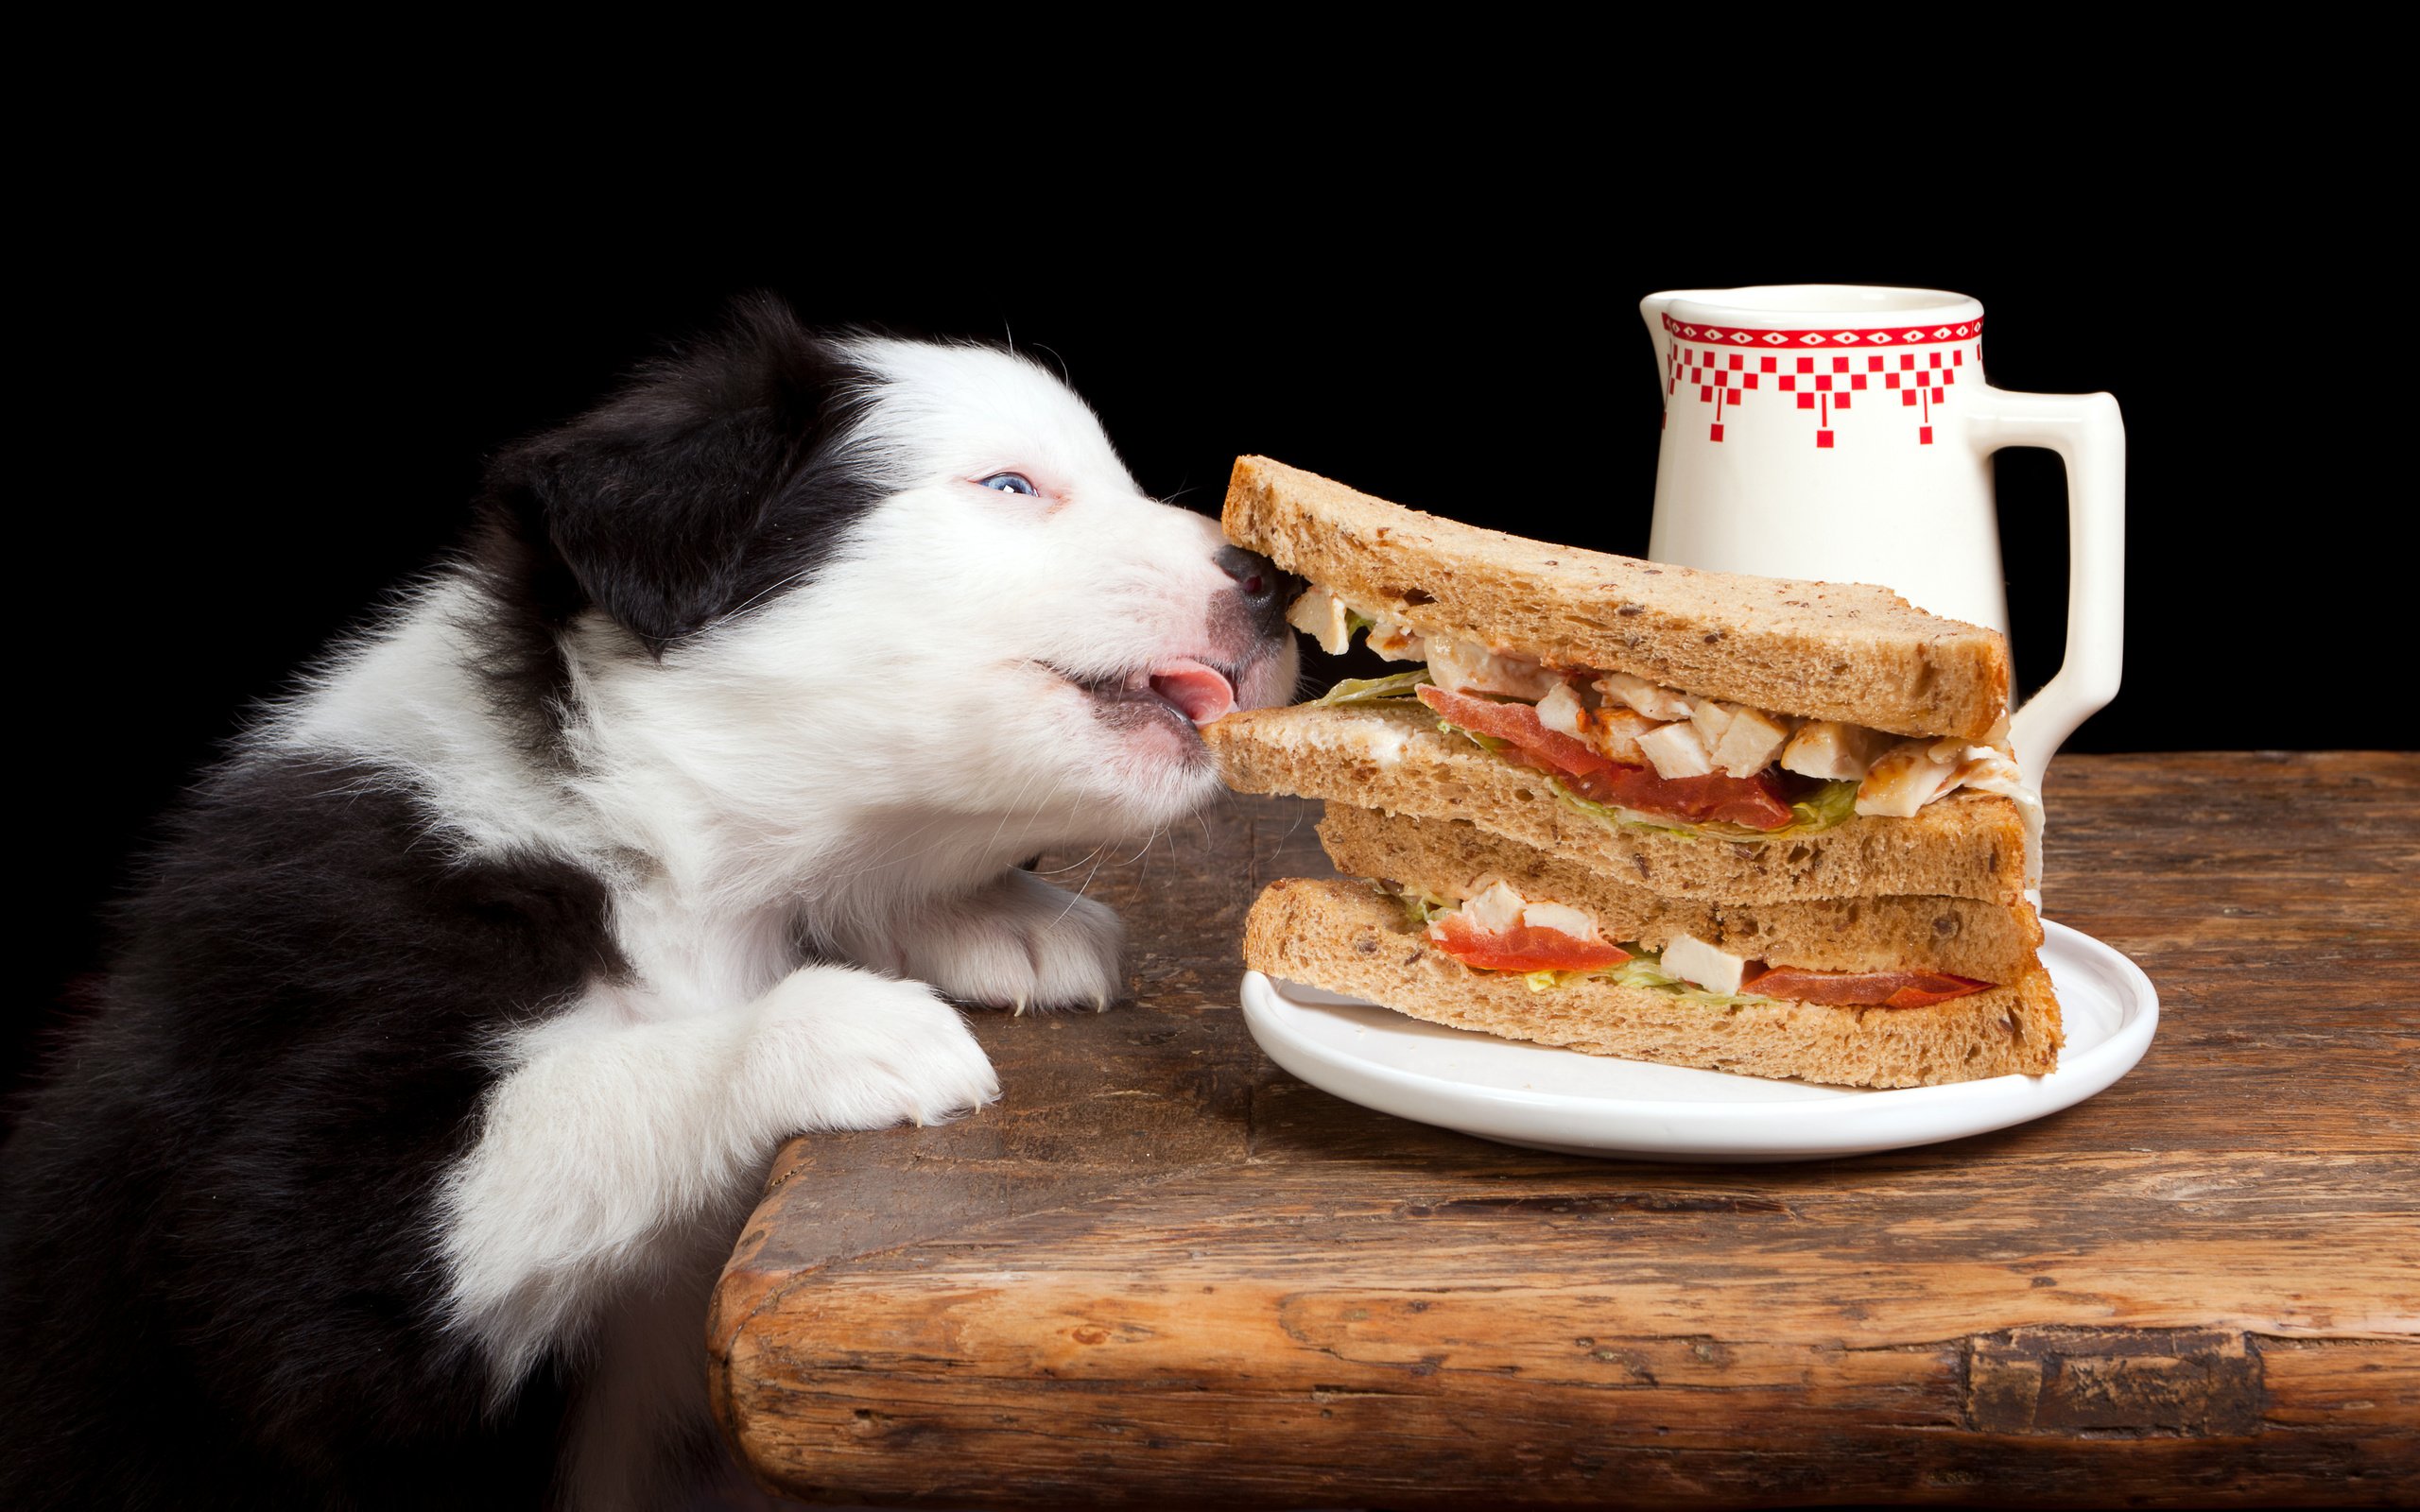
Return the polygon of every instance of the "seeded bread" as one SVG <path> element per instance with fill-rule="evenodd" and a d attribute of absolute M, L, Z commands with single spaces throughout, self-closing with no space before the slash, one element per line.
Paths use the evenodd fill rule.
<path fill-rule="evenodd" d="M 1586 976 L 1537 992 L 1516 974 L 1473 971 L 1430 947 L 1392 902 L 1357 881 L 1284 879 L 1266 888 L 1246 918 L 1246 964 L 1270 975 L 1363 999 L 1429 1022 L 1597 1054 L 1763 1076 L 1857 1087 L 1910 1087 L 2054 1071 L 2064 1035 L 2047 972 L 2037 968 L 2009 986 L 1923 1008 L 1846 1008 L 1782 1002 L 1726 1007 L 1696 1004 L 1676 994 Z"/>
<path fill-rule="evenodd" d="M 2013 907 L 2023 902 L 2025 834 L 2019 812 L 2006 798 L 1961 790 L 1907 818 L 1858 817 L 1820 833 L 1775 840 L 1737 840 L 1679 834 L 1608 822 L 1557 799 L 1540 775 L 1438 729 L 1434 714 L 1414 703 L 1322 707 L 1305 705 L 1232 713 L 1202 730 L 1229 785 L 1243 792 L 1289 793 L 1433 819 L 1468 818 L 1482 828 L 1673 898 L 1712 900 L 1733 904 L 1899 895 L 1969 898 Z"/>
<path fill-rule="evenodd" d="M 1748 959 L 1824 971 L 1936 971 L 1996 984 L 2014 983 L 2036 967 L 2042 932 L 2032 908 L 2021 902 L 2013 906 L 1960 898 L 1894 896 L 1756 904 L 1671 899 L 1553 853 L 1493 834 L 1466 819 L 1424 819 L 1330 802 L 1317 833 L 1337 868 L 1357 878 L 1381 878 L 1434 897 L 1461 898 L 1480 876 L 1499 876 L 1528 899 L 1561 902 L 1590 911 L 1609 939 L 1660 949 L 1685 933 Z"/>
<path fill-rule="evenodd" d="M 2007 711 L 2011 668 L 2005 639 L 1996 631 L 1924 613 L 1885 588 L 1709 573 L 1531 541 L 1408 509 L 1265 457 L 1244 455 L 1236 462 L 1222 514 L 1226 536 L 1361 608 L 1385 610 L 1420 631 L 1530 657 L 1551 665 L 1631 673 L 1668 687 L 1796 715 L 1844 721 L 1906 735 L 1953 735 L 1979 742 L 1996 739 Z"/>

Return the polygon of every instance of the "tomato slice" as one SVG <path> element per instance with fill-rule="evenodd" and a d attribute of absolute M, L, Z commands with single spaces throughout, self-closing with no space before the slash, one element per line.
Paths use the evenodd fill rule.
<path fill-rule="evenodd" d="M 1743 779 L 1720 774 L 1666 780 L 1649 767 L 1616 765 L 1596 773 L 1576 774 L 1564 784 L 1584 799 L 1690 823 L 1725 822 L 1758 831 L 1770 831 L 1787 826 L 1795 817 L 1775 773 L 1770 770 Z"/>
<path fill-rule="evenodd" d="M 1548 769 L 1575 776 L 1603 771 L 1616 765 L 1570 736 L 1544 728 L 1533 705 L 1517 702 L 1500 702 L 1445 690 L 1431 684 L 1419 687 L 1415 693 L 1421 701 L 1449 722 L 1466 730 L 1506 741 L 1546 764 Z"/>
<path fill-rule="evenodd" d="M 1479 931 L 1464 914 L 1455 912 L 1430 924 L 1428 937 L 1448 954 L 1466 965 L 1481 969 L 1525 972 L 1545 970 L 1590 970 L 1629 960 L 1631 954 L 1609 942 L 1583 940 L 1560 930 L 1517 923 L 1494 935 Z"/>
<path fill-rule="evenodd" d="M 1762 832 L 1786 827 L 1795 817 L 1773 770 L 1744 779 L 1720 774 L 1667 780 L 1649 767 L 1618 765 L 1569 736 L 1544 728 L 1532 705 L 1489 700 L 1427 685 L 1415 690 L 1422 702 L 1459 728 L 1511 743 L 1532 765 L 1556 773 L 1579 798 L 1685 823 L 1725 822 Z"/>
<path fill-rule="evenodd" d="M 1946 973 L 1925 971 L 1841 972 L 1776 967 L 1742 982 L 1742 991 L 1827 1005 L 1906 1008 L 1930 1005 L 1988 988 L 1993 984 Z"/>

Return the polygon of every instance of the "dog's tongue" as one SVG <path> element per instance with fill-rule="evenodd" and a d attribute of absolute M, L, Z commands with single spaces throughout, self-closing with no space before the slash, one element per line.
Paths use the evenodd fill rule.
<path fill-rule="evenodd" d="M 1178 707 L 1198 727 L 1232 712 L 1236 706 L 1235 692 L 1227 678 L 1218 670 L 1195 660 L 1187 659 L 1167 665 L 1152 674 L 1149 682 L 1152 690 Z"/>

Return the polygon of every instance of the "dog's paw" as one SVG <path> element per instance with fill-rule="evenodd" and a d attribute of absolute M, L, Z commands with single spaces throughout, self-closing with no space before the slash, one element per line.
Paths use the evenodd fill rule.
<path fill-rule="evenodd" d="M 959 999 L 1016 1009 L 1081 1006 L 1104 1009 L 1124 985 L 1120 966 L 1123 929 L 1115 912 L 1104 904 L 1069 893 L 1023 870 L 1011 870 L 975 892 L 937 906 L 904 926 L 899 945 L 907 971 Z"/>
<path fill-rule="evenodd" d="M 795 972 L 763 999 L 747 1045 L 742 1082 L 769 1123 L 787 1130 L 871 1129 L 905 1123 L 933 1125 L 996 1100 L 1000 1090 L 995 1073 L 958 1010 L 925 985 L 838 967 L 808 967 Z"/>

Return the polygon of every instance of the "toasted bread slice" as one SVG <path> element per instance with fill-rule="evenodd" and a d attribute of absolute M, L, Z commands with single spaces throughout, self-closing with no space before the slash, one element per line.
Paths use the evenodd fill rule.
<path fill-rule="evenodd" d="M 1823 832 L 1772 840 L 1730 839 L 1616 824 L 1564 802 L 1547 787 L 1543 776 L 1439 730 L 1434 714 L 1414 703 L 1324 707 L 1306 705 L 1236 713 L 1203 729 L 1228 784 L 1241 791 L 1290 793 L 1432 819 L 1466 818 L 1497 834 L 1674 898 L 1717 900 L 1731 904 L 1906 895 L 1977 899 L 2010 907 L 2024 901 L 2026 832 L 2016 806 L 2005 798 L 1964 790 L 1932 802 L 1911 817 L 1858 817 Z"/>
<path fill-rule="evenodd" d="M 1414 511 L 1262 456 L 1236 461 L 1222 512 L 1227 537 L 1362 608 L 1384 610 L 1417 629 L 1565 667 L 1631 673 L 1673 689 L 1795 715 L 1843 721 L 1905 735 L 1952 735 L 1978 742 L 1997 738 L 2009 703 L 2010 663 L 2005 639 L 1996 631 L 1924 613 L 1885 588 L 1707 573 L 1528 540 Z"/>
<path fill-rule="evenodd" d="M 1405 921 L 1402 910 L 1363 882 L 1285 878 L 1265 889 L 1246 919 L 1246 964 L 1270 975 L 1354 996 L 1431 1022 L 1600 1055 L 1842 1086 L 1908 1087 L 2055 1071 L 2063 1038 L 2059 1010 L 2047 972 L 2037 967 L 2009 986 L 1922 1008 L 1848 1008 L 1783 1002 L 1717 1007 L 1657 989 L 1626 988 L 1603 977 L 1581 977 L 1534 992 L 1520 975 L 1474 971 L 1440 953 Z"/>
<path fill-rule="evenodd" d="M 2005 986 L 2035 970 L 2043 933 L 2031 906 L 1948 897 L 1893 896 L 1753 904 L 1669 898 L 1568 858 L 1494 834 L 1466 819 L 1424 819 L 1330 802 L 1317 833 L 1338 869 L 1357 877 L 1385 879 L 1409 890 L 1445 898 L 1462 896 L 1480 876 L 1499 876 L 1529 900 L 1552 900 L 1589 910 L 1608 939 L 1660 949 L 1685 933 L 1739 956 L 1774 965 L 1840 971 L 1933 971 Z"/>

